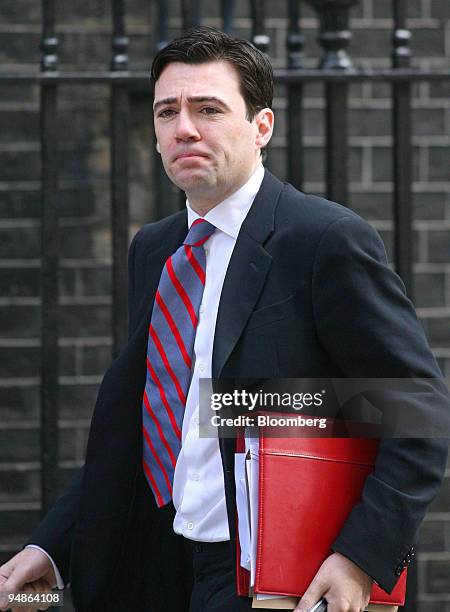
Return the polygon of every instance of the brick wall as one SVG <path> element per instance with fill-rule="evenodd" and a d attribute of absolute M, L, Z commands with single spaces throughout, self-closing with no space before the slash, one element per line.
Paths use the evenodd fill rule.
<path fill-rule="evenodd" d="M 16 551 L 39 518 L 39 451 L 38 418 L 39 401 L 40 249 L 39 139 L 38 90 L 34 85 L 3 86 L 0 98 L 0 442 L 0 562 Z M 83 458 L 89 422 L 100 378 L 111 359 L 109 191 L 108 90 L 103 86 L 62 86 L 59 108 L 61 193 L 60 198 L 62 238 L 60 287 L 61 295 L 61 451 L 62 489 Z M 414 88 L 414 178 L 413 191 L 416 303 L 419 315 L 443 371 L 450 380 L 450 166 L 447 153 L 450 139 L 450 83 L 417 84 Z M 379 231 L 392 255 L 392 196 L 390 152 L 391 141 L 389 86 L 381 83 L 352 85 L 350 108 L 350 206 L 371 221 Z M 109 63 L 110 2 L 103 0 L 58 1 L 61 69 L 101 69 Z M 450 470 L 442 490 L 430 510 L 422 531 L 418 563 L 420 612 L 450 612 Z M 150 98 L 138 91 L 132 98 L 131 180 L 132 233 L 154 214 L 153 153 Z M 36 69 L 40 29 L 40 4 L 32 0 L 3 0 L 0 7 L 0 70 Z M 447 0 L 412 0 L 408 3 L 414 65 L 426 68 L 449 67 L 450 11 Z M 391 26 L 390 0 L 362 0 L 352 13 L 353 42 L 350 50 L 357 66 L 389 66 Z M 322 86 L 313 84 L 306 89 L 305 144 L 305 191 L 324 192 L 324 143 Z M 128 1 L 131 68 L 148 68 L 154 41 L 151 24 L 155 19 L 153 4 L 140 0 Z M 275 94 L 276 130 L 270 147 L 269 166 L 281 178 L 285 178 L 285 98 L 281 86 Z M 285 67 L 285 4 L 270 0 L 267 25 L 271 40 L 270 54 L 276 67 Z M 315 41 L 317 24 L 312 11 L 305 7 L 303 23 L 306 36 L 306 66 L 316 66 L 321 53 Z M 240 4 L 237 8 L 236 33 L 247 37 L 251 31 L 248 10 Z M 220 25 L 218 2 L 208 4 L 208 25 Z M 176 1 L 171 0 L 172 33 L 180 27 Z M 175 205 L 175 199 L 167 204 L 168 213 Z"/>

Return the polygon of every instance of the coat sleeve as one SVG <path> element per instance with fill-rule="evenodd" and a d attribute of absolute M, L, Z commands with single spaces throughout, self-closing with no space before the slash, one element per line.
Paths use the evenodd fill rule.
<path fill-rule="evenodd" d="M 319 340 L 347 378 L 400 378 L 435 379 L 442 377 L 411 302 L 407 297 L 401 279 L 389 268 L 381 239 L 371 226 L 356 215 L 350 215 L 333 222 L 322 235 L 316 254 L 313 277 L 313 307 Z M 419 528 L 428 506 L 437 493 L 443 478 L 447 460 L 448 440 L 441 438 L 386 438 L 382 439 L 373 473 L 367 478 L 360 503 L 355 506 L 332 548 L 351 559 L 388 592 L 392 590 L 401 572 L 414 556 L 414 548 Z M 448 395 L 430 398 L 439 404 L 439 410 L 449 411 Z M 425 411 L 434 412 L 425 406 Z"/>

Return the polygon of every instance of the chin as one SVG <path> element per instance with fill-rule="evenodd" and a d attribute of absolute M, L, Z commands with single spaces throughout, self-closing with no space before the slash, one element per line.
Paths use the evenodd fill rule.
<path fill-rule="evenodd" d="M 188 176 L 177 177 L 173 177 L 173 181 L 178 187 L 184 191 L 187 191 L 195 189 L 198 190 L 203 188 L 208 189 L 215 185 L 215 180 L 214 182 L 211 177 L 206 176 L 203 174 L 197 174 L 193 173 Z"/>

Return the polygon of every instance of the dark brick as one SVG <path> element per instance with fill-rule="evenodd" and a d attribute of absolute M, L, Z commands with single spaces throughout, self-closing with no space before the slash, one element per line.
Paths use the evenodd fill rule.
<path fill-rule="evenodd" d="M 419 601 L 417 605 L 417 612 L 450 612 L 450 604 L 445 602 L 445 600 L 438 601 L 428 602 L 423 602 Z"/>
<path fill-rule="evenodd" d="M 77 284 L 78 270 L 71 268 L 66 268 L 60 265 L 59 276 L 59 293 L 61 297 L 73 296 L 77 294 Z"/>
<path fill-rule="evenodd" d="M 385 136 L 390 135 L 391 131 L 390 119 L 391 115 L 390 110 L 366 109 L 352 109 L 349 114 L 349 132 L 351 136 Z"/>
<path fill-rule="evenodd" d="M 93 213 L 95 209 L 95 201 L 96 197 L 92 189 L 87 186 L 75 187 L 69 190 L 60 190 L 60 215 L 63 217 L 81 217 L 89 215 Z"/>
<path fill-rule="evenodd" d="M 74 376 L 78 374 L 76 360 L 76 347 L 72 346 L 65 346 L 59 348 L 60 372 L 60 376 Z"/>
<path fill-rule="evenodd" d="M 2 87 L 2 102 L 8 102 L 29 103 L 33 102 L 37 103 L 39 98 L 38 86 L 31 83 L 15 84 L 10 83 L 7 87 Z M 3 11 L 2 16 L 3 18 Z"/>
<path fill-rule="evenodd" d="M 374 182 L 388 182 L 392 180 L 392 151 L 390 148 L 377 146 L 372 148 L 372 178 Z"/>
<path fill-rule="evenodd" d="M 446 80 L 432 81 L 429 86 L 430 88 L 430 96 L 434 98 L 442 98 L 446 100 L 450 97 L 450 80 Z"/>
<path fill-rule="evenodd" d="M 59 428 L 59 461 L 75 460 L 78 459 L 77 454 L 77 430 L 73 429 L 63 429 Z"/>
<path fill-rule="evenodd" d="M 104 22 L 108 24 L 111 18 L 111 4 L 106 0 L 78 0 L 76 5 L 68 0 L 60 0 L 56 5 L 56 19 L 57 23 L 66 23 L 68 24 L 77 23 L 85 24 L 88 18 L 90 24 Z"/>
<path fill-rule="evenodd" d="M 39 49 L 40 35 L 35 32 L 23 32 L 19 34 L 15 32 L 0 32 L 0 63 L 12 63 L 16 64 L 25 63 L 36 64 L 40 55 Z"/>
<path fill-rule="evenodd" d="M 78 149 L 71 151 L 60 151 L 60 177 L 62 181 L 87 181 L 91 178 L 105 178 L 109 176 L 109 152 L 106 148 L 93 150 L 88 149 Z"/>
<path fill-rule="evenodd" d="M 153 50 L 155 47 L 156 41 L 154 37 L 150 34 L 136 34 L 130 36 L 129 53 L 130 60 L 129 65 L 131 69 L 135 68 L 148 70 L 152 58 L 154 53 Z"/>
<path fill-rule="evenodd" d="M 0 226 L 0 257 L 5 258 L 34 258 L 39 256 L 41 251 L 41 232 L 39 226 L 23 227 L 11 227 L 5 228 Z"/>
<path fill-rule="evenodd" d="M 437 18 L 445 20 L 450 20 L 450 9 L 447 0 L 431 0 L 431 16 Z"/>
<path fill-rule="evenodd" d="M 37 111 L 23 110 L 4 110 L 0 112 L 0 130 L 3 142 L 26 141 L 34 140 L 37 141 L 39 137 L 39 115 Z"/>
<path fill-rule="evenodd" d="M 417 307 L 437 307 L 445 305 L 445 273 L 416 273 L 414 277 L 415 287 L 415 302 Z"/>
<path fill-rule="evenodd" d="M 35 501 L 39 499 L 40 491 L 40 482 L 39 473 L 35 470 L 30 471 L 8 470 L 0 470 L 0 502 L 16 502 Z"/>
<path fill-rule="evenodd" d="M 40 349 L 37 347 L 0 347 L 0 370 L 2 377 L 35 377 L 39 376 L 40 360 Z"/>
<path fill-rule="evenodd" d="M 107 336 L 111 330 L 111 307 L 103 305 L 63 305 L 60 310 L 60 327 L 65 337 L 85 337 Z"/>
<path fill-rule="evenodd" d="M 60 256 L 63 258 L 84 258 L 93 256 L 93 228 L 84 224 L 80 226 L 70 226 L 61 228 L 61 245 Z"/>
<path fill-rule="evenodd" d="M 40 459 L 40 432 L 37 425 L 34 429 L 10 429 L 0 431 L 0 461 L 6 462 L 23 461 L 36 461 Z M 76 437 L 73 430 L 67 429 L 59 429 L 59 460 L 72 460 L 76 458 Z"/>
<path fill-rule="evenodd" d="M 37 419 L 39 414 L 40 396 L 39 386 L 35 385 L 19 386 L 21 385 L 2 387 L 0 378 L 0 418 L 5 421 L 10 420 L 25 419 Z"/>
<path fill-rule="evenodd" d="M 449 584 L 449 560 L 433 560 L 431 559 L 426 562 L 426 576 L 427 592 L 432 593 L 444 593 L 448 592 Z"/>
<path fill-rule="evenodd" d="M 39 459 L 40 445 L 39 429 L 16 429 L 0 430 L 0 462 L 29 461 L 35 461 Z"/>
<path fill-rule="evenodd" d="M 67 109 L 68 106 L 71 109 L 75 108 L 80 110 L 84 109 L 90 112 L 97 106 L 98 108 L 98 102 L 107 103 L 110 95 L 110 89 L 108 85 L 100 84 L 83 84 L 75 83 L 73 84 L 64 84 L 59 93 L 59 101 L 61 110 Z"/>
<path fill-rule="evenodd" d="M 429 149 L 429 179 L 432 181 L 450 181 L 450 166 L 448 152 L 446 147 L 431 146 Z"/>
<path fill-rule="evenodd" d="M 40 333 L 40 308 L 37 306 L 4 306 L 0 307 L 0 337 L 11 338 L 21 337 L 20 338 L 38 337 Z"/>
<path fill-rule="evenodd" d="M 359 29 L 353 31 L 353 38 L 350 49 L 351 55 L 355 58 L 360 58 L 377 57 L 384 58 L 388 56 L 391 45 L 390 41 L 391 37 L 391 31 L 384 29 L 373 28 L 371 29 Z"/>
<path fill-rule="evenodd" d="M 391 95 L 392 89 L 390 84 L 378 81 L 372 83 L 372 94 L 373 98 L 378 99 L 386 99 L 391 100 Z"/>
<path fill-rule="evenodd" d="M 324 98 L 324 92 L 325 88 L 323 83 L 317 82 L 305 83 L 304 89 L 305 101 L 309 99 L 313 100 L 318 98 L 320 99 Z"/>
<path fill-rule="evenodd" d="M 348 172 L 349 180 L 355 182 L 360 182 L 362 179 L 362 165 L 363 149 L 360 147 L 350 147 L 348 159 Z"/>
<path fill-rule="evenodd" d="M 86 149 L 89 143 L 93 142 L 96 138 L 107 137 L 109 129 L 108 107 L 101 111 L 85 108 L 79 110 L 71 108 L 67 110 L 63 109 L 59 112 L 58 121 L 64 131 L 64 147 L 68 149 L 73 149 L 79 147 Z M 82 91 L 77 92 L 77 98 L 82 96 Z"/>
<path fill-rule="evenodd" d="M 304 175 L 308 181 L 315 182 L 319 182 L 325 180 L 325 158 L 324 149 L 317 147 L 305 147 L 304 152 Z"/>
<path fill-rule="evenodd" d="M 267 149 L 267 158 L 265 166 L 281 180 L 287 180 L 286 157 L 286 152 L 285 148 L 277 147 L 273 145 Z M 307 168 L 313 167 L 312 163 L 308 162 L 306 151 L 304 160 L 305 166 L 310 163 Z M 173 206 L 175 202 L 175 197 L 169 205 Z M 315 180 L 313 179 L 308 176 L 308 180 Z M 309 154 L 313 149 L 309 149 Z"/>
<path fill-rule="evenodd" d="M 420 220 L 443 219 L 445 215 L 446 194 L 441 192 L 434 193 L 426 192 L 415 192 L 413 195 L 413 218 Z"/>
<path fill-rule="evenodd" d="M 443 136 L 446 132 L 445 110 L 443 109 L 436 108 L 431 111 L 428 109 L 414 109 L 412 118 L 413 132 L 415 136 L 434 136 L 432 135 Z"/>
<path fill-rule="evenodd" d="M 392 0 L 372 0 L 372 8 L 374 18 L 393 18 Z M 408 0 L 407 9 L 407 13 L 408 17 L 418 17 L 422 16 L 421 9 L 421 0 Z"/>
<path fill-rule="evenodd" d="M 369 221 L 390 219 L 392 215 L 392 193 L 377 193 L 367 191 L 369 192 L 360 192 L 350 193 L 350 207 Z"/>
<path fill-rule="evenodd" d="M 0 218 L 40 218 L 42 211 L 39 205 L 40 204 L 41 196 L 39 192 L 31 191 L 24 191 L 20 190 L 14 191 L 12 189 L 6 192 L 0 192 Z"/>
<path fill-rule="evenodd" d="M 0 540 L 4 546 L 9 544 L 15 547 L 15 551 L 19 551 L 26 542 L 33 529 L 36 527 L 40 520 L 40 515 L 39 510 L 31 510 L 0 511 Z"/>
<path fill-rule="evenodd" d="M 2 0 L 2 22 L 5 23 L 17 24 L 32 23 L 39 24 L 41 21 L 41 5 L 33 0 L 21 0 L 20 4 L 13 0 Z"/>
<path fill-rule="evenodd" d="M 25 180 L 40 180 L 40 164 L 39 153 L 36 151 L 0 151 L 0 180 L 4 181 Z"/>
<path fill-rule="evenodd" d="M 420 535 L 417 548 L 422 552 L 445 552 L 448 541 L 448 535 L 450 535 L 450 524 L 448 521 L 432 520 L 426 520 L 422 525 L 420 531 Z"/>
<path fill-rule="evenodd" d="M 431 262 L 441 262 L 443 263 L 450 262 L 450 229 L 444 229 L 442 230 L 430 230 L 428 238 L 428 260 Z"/>
<path fill-rule="evenodd" d="M 412 30 L 411 49 L 413 56 L 418 57 L 432 57 L 445 56 L 445 31 L 442 23 L 439 27 L 420 27 L 422 28 Z"/>
<path fill-rule="evenodd" d="M 39 296 L 40 290 L 40 276 L 39 269 L 35 267 L 31 267 L 29 268 L 2 268 L 0 274 L 0 296 L 17 297 L 35 297 Z"/>
<path fill-rule="evenodd" d="M 112 357 L 112 346 L 86 346 L 82 348 L 82 371 L 83 375 L 103 375 L 108 367 L 111 365 Z"/>
<path fill-rule="evenodd" d="M 111 54 L 110 47 L 110 35 L 105 32 L 96 32 L 92 31 L 87 33 L 71 32 L 62 33 L 60 37 L 60 59 L 61 67 L 68 67 L 65 65 L 70 65 L 83 66 L 88 65 L 98 67 L 107 67 L 109 63 Z"/>
<path fill-rule="evenodd" d="M 429 507 L 430 512 L 449 512 L 450 490 L 450 477 L 445 477 L 441 488 L 438 494 L 434 500 Z"/>
<path fill-rule="evenodd" d="M 111 276 L 112 274 L 111 267 L 100 266 L 93 268 L 86 268 L 80 271 L 81 272 L 82 294 L 88 296 L 102 296 L 111 294 L 111 285 L 112 281 Z"/>
<path fill-rule="evenodd" d="M 388 182 L 393 180 L 393 173 L 392 166 L 393 162 L 392 149 L 389 147 L 382 147 L 374 146 L 372 152 L 372 174 L 374 182 Z M 419 180 L 420 176 L 421 151 L 419 147 L 413 147 L 413 166 L 412 168 L 413 180 Z"/>
<path fill-rule="evenodd" d="M 446 347 L 450 347 L 450 317 L 443 317 L 441 318 L 428 318 L 426 321 L 427 336 L 432 344 L 435 346 Z"/>

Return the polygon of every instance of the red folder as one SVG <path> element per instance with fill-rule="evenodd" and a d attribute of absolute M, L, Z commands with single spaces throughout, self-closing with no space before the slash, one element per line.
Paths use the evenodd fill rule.
<path fill-rule="evenodd" d="M 259 450 L 259 485 L 257 551 L 256 571 L 254 593 L 292 596 L 299 597 L 303 595 L 324 560 L 332 553 L 331 546 L 338 535 L 353 507 L 360 499 L 366 477 L 373 469 L 379 443 L 378 439 L 344 438 L 278 438 L 261 436 Z M 375 584 L 372 588 L 370 602 L 374 604 L 404 605 L 406 585 L 406 569 L 400 577 L 392 592 L 388 594 Z M 249 596 L 249 572 L 240 566 L 240 550 L 238 541 L 237 550 L 237 583 L 239 595 Z"/>

